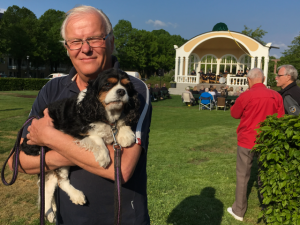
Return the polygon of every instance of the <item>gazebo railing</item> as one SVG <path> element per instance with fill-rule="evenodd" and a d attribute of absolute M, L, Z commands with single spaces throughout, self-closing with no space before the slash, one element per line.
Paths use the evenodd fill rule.
<path fill-rule="evenodd" d="M 194 75 L 189 76 L 188 74 L 188 76 L 182 75 L 177 75 L 177 79 L 176 82 L 179 83 L 191 83 L 198 84 L 199 82 L 199 77 Z"/>
<path fill-rule="evenodd" d="M 229 76 L 228 74 L 227 79 L 227 85 L 233 85 L 246 86 L 247 84 L 247 77 L 237 77 Z"/>

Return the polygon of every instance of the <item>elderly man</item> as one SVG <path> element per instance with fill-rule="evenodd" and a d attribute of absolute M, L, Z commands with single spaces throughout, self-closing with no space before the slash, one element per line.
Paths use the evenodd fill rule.
<path fill-rule="evenodd" d="M 70 173 L 70 183 L 85 194 L 87 203 L 83 206 L 73 204 L 65 193 L 59 187 L 55 194 L 57 206 L 57 224 L 114 224 L 114 151 L 111 145 L 107 146 L 109 150 L 112 163 L 105 169 L 99 166 L 92 152 L 84 150 L 74 143 L 74 138 L 54 129 L 51 119 L 45 109 L 45 117 L 38 120 L 33 120 L 27 131 L 23 136 L 29 139 L 28 143 L 48 147 L 53 150 L 48 152 L 45 157 L 47 170 L 53 170 L 63 166 L 71 166 Z M 66 49 L 74 67 L 66 77 L 57 78 L 50 81 L 43 87 L 33 105 L 30 116 L 36 115 L 50 103 L 65 98 L 74 96 L 87 87 L 88 81 L 97 77 L 100 72 L 113 67 L 116 63 L 113 59 L 112 54 L 114 46 L 114 39 L 112 27 L 108 18 L 102 11 L 90 6 L 80 6 L 68 11 L 61 28 L 61 32 Z M 152 109 L 149 100 L 146 96 L 148 91 L 146 85 L 139 79 L 129 76 L 139 94 L 139 98 L 141 103 L 140 110 L 146 113 L 145 117 L 141 117 L 139 122 L 140 126 L 131 128 L 136 131 L 137 143 L 127 148 L 122 149 L 121 163 L 122 181 L 122 224 L 150 224 L 147 206 L 146 179 L 146 159 L 148 144 L 149 129 Z M 30 174 L 37 174 L 41 172 L 39 168 L 40 162 L 39 157 L 28 156 L 21 152 L 20 157 L 20 166 L 19 171 Z M 10 160 L 10 168 L 12 163 Z"/>
<path fill-rule="evenodd" d="M 258 123 L 266 119 L 266 116 L 278 113 L 278 118 L 284 114 L 283 102 L 281 97 L 277 92 L 267 88 L 263 83 L 265 78 L 262 69 L 255 68 L 250 70 L 247 76 L 247 78 L 250 90 L 242 93 L 237 99 L 231 109 L 231 116 L 236 119 L 240 119 L 240 123 L 237 129 L 237 134 L 238 144 L 237 151 L 236 174 L 237 179 L 236 182 L 236 195 L 234 204 L 226 210 L 236 219 L 242 221 L 247 208 L 247 186 L 250 176 L 254 153 L 250 152 L 254 145 L 255 145 L 256 135 L 257 134 L 255 129 L 259 127 Z"/>
<path fill-rule="evenodd" d="M 290 65 L 283 65 L 278 68 L 278 73 L 276 77 L 277 86 L 281 87 L 281 89 L 278 93 L 282 96 L 284 103 L 285 113 L 291 115 L 299 115 L 300 111 L 300 86 L 299 88 L 296 82 L 298 75 L 298 73 L 294 66 Z"/>

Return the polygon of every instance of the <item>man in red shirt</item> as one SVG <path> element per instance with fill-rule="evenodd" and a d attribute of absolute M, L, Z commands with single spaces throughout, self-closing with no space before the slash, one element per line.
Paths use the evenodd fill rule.
<path fill-rule="evenodd" d="M 236 174 L 237 178 L 236 185 L 236 198 L 234 204 L 226 210 L 236 219 L 242 221 L 247 208 L 247 186 L 250 176 L 254 153 L 250 152 L 255 144 L 256 136 L 257 133 L 255 129 L 259 127 L 258 123 L 266 119 L 266 116 L 278 113 L 278 118 L 285 114 L 282 97 L 275 91 L 267 88 L 263 83 L 265 78 L 262 70 L 258 68 L 254 68 L 248 72 L 247 77 L 249 88 L 249 90 L 242 93 L 237 99 L 231 110 L 231 116 L 236 119 L 240 119 L 240 123 L 237 129 L 237 134 L 238 144 L 237 151 Z"/>

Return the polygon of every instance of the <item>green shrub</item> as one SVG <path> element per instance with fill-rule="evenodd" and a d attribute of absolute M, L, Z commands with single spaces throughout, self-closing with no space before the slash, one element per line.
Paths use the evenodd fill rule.
<path fill-rule="evenodd" d="M 271 73 L 269 75 L 268 73 L 267 84 L 269 86 L 274 87 L 275 85 L 275 88 L 277 84 L 275 79 L 276 75 L 277 74 Z"/>
<path fill-rule="evenodd" d="M 27 78 L 1 78 L 0 81 L 0 91 L 7 91 L 26 90 L 39 90 L 50 80 L 46 79 Z"/>
<path fill-rule="evenodd" d="M 261 123 L 258 132 L 257 141 L 253 151 L 259 154 L 259 175 L 263 184 L 260 191 L 263 196 L 263 203 L 266 207 L 262 211 L 259 217 L 264 219 L 267 224 L 300 224 L 300 198 L 300 182 L 299 178 L 300 164 L 300 152 L 299 148 L 300 144 L 300 117 L 298 117 L 287 115 L 278 119 L 276 113 L 272 116 L 268 116 L 266 120 Z"/>

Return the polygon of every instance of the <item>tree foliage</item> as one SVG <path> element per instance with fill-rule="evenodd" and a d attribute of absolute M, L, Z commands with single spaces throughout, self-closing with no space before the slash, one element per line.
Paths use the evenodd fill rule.
<path fill-rule="evenodd" d="M 169 71 L 175 67 L 175 56 L 174 45 L 181 45 L 187 41 L 178 35 L 171 35 L 166 31 L 162 29 L 160 30 L 155 30 L 151 32 L 143 30 L 140 30 L 133 28 L 130 22 L 125 20 L 119 20 L 119 21 L 114 28 L 115 41 L 115 45 L 117 53 L 117 56 L 120 62 L 122 69 L 127 70 L 137 70 L 142 74 L 146 75 L 154 74 L 157 69 L 162 68 L 166 71 Z"/>
<path fill-rule="evenodd" d="M 24 7 L 21 8 L 15 5 L 13 5 L 6 10 L 2 18 L 1 23 L 1 28 L 0 37 L 2 45 L 1 48 L 1 52 L 9 55 L 17 60 L 19 75 L 21 75 L 21 67 L 22 59 L 25 59 L 27 55 L 32 56 L 36 54 L 37 45 L 37 41 L 36 34 L 38 33 L 37 24 L 37 19 L 34 13 Z"/>
<path fill-rule="evenodd" d="M 294 66 L 299 72 L 300 70 L 300 35 L 298 36 L 296 36 L 292 42 L 290 46 L 289 44 L 287 51 L 286 49 L 282 54 L 283 56 L 279 59 L 282 60 L 278 63 L 280 63 L 280 65 L 286 64 L 290 64 Z"/>
<path fill-rule="evenodd" d="M 251 37 L 260 42 L 264 45 L 266 44 L 262 39 L 265 34 L 268 33 L 268 32 L 260 28 L 262 27 L 260 26 L 254 30 L 252 29 L 251 29 L 245 25 L 244 26 L 244 30 L 241 32 L 244 34 Z"/>

